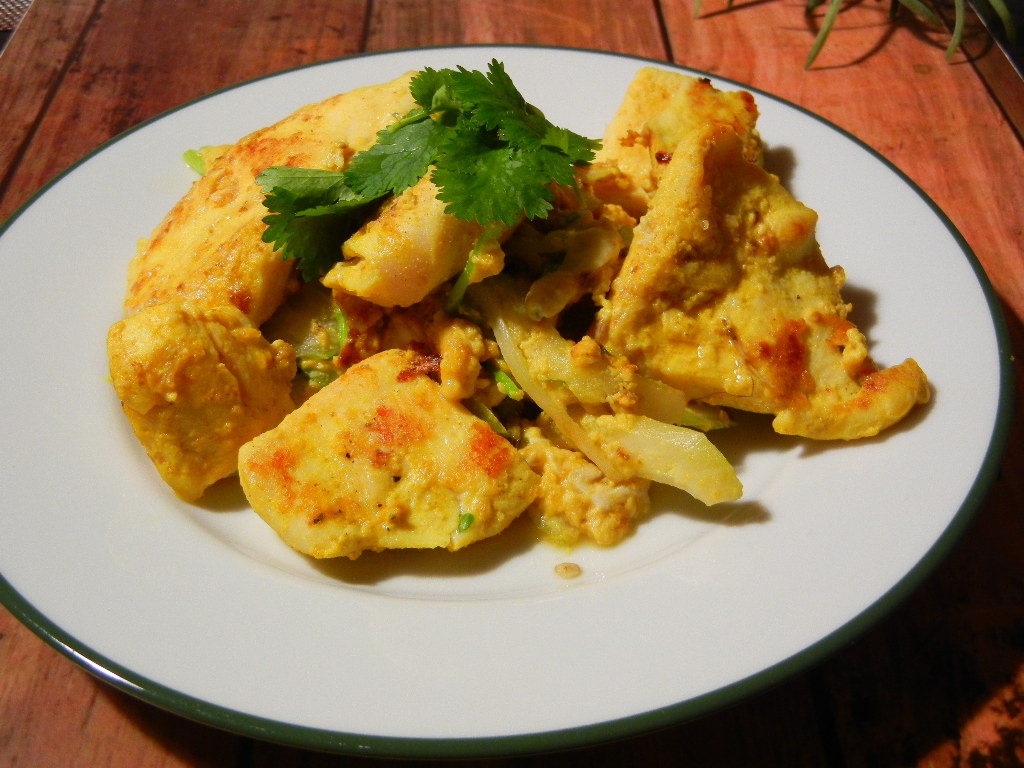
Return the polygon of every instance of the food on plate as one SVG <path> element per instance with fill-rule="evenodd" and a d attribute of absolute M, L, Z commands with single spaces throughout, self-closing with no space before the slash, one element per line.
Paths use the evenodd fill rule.
<path fill-rule="evenodd" d="M 458 403 L 445 397 L 433 377 L 438 363 L 435 356 L 390 348 L 356 364 L 272 428 L 240 448 L 238 477 L 255 511 L 293 548 L 317 557 L 355 556 L 366 550 L 444 547 L 453 551 L 504 530 L 535 498 L 539 479 L 517 449 Z"/>
<path fill-rule="evenodd" d="M 850 307 L 840 293 L 845 277 L 842 267 L 828 267 L 815 238 L 816 213 L 792 197 L 776 177 L 747 159 L 743 140 L 731 127 L 711 120 L 695 128 L 667 159 L 648 210 L 635 229 L 628 253 L 597 316 L 594 334 L 599 343 L 633 361 L 644 374 L 678 388 L 702 402 L 775 415 L 774 426 L 777 432 L 819 439 L 851 439 L 872 436 L 900 420 L 915 405 L 929 399 L 927 378 L 913 359 L 880 372 L 869 357 L 864 336 L 847 317 Z"/>
<path fill-rule="evenodd" d="M 185 301 L 170 301 L 150 306 L 116 323 L 109 331 L 107 345 L 111 377 L 126 416 L 162 478 L 181 498 L 191 501 L 199 499 L 208 485 L 236 471 L 239 446 L 278 423 L 294 406 L 290 393 L 295 372 L 295 350 L 282 341 L 268 342 L 239 309 L 231 305 L 207 307 Z"/>
<path fill-rule="evenodd" d="M 288 294 L 295 272 L 263 238 L 266 212 L 257 175 L 269 165 L 288 164 L 331 169 L 343 168 L 354 154 L 373 145 L 377 132 L 413 106 L 407 76 L 386 84 L 354 90 L 303 108 L 275 124 L 257 131 L 207 158 L 207 172 L 197 180 L 140 247 L 129 265 L 125 309 L 128 315 L 148 306 L 176 299 L 189 299 L 207 306 L 236 306 L 258 326 L 269 318 Z"/>
<path fill-rule="evenodd" d="M 680 145 L 709 125 L 717 125 L 730 130 L 740 138 L 744 159 L 758 166 L 762 162 L 763 146 L 757 127 L 758 109 L 753 95 L 745 91 L 725 91 L 715 88 L 708 79 L 682 76 L 678 73 L 653 67 L 644 67 L 639 70 L 627 88 L 617 112 L 605 129 L 602 147 L 595 155 L 598 162 L 613 166 L 627 176 L 632 186 L 648 199 L 658 187 L 660 179 Z"/>
<path fill-rule="evenodd" d="M 408 307 L 421 301 L 440 286 L 460 273 L 465 265 L 466 257 L 482 233 L 482 227 L 475 222 L 466 222 L 444 212 L 445 205 L 437 197 L 437 189 L 427 175 L 418 182 L 385 202 L 378 213 L 345 241 L 342 247 L 342 257 L 322 279 L 324 285 L 344 295 L 355 296 L 382 307 Z"/>
<path fill-rule="evenodd" d="M 196 502 L 210 484 L 235 473 L 254 510 L 291 547 L 314 558 L 348 557 L 395 548 L 460 548 L 502 532 L 518 518 L 530 519 L 541 537 L 560 545 L 614 545 L 630 535 L 649 511 L 652 483 L 673 485 L 709 507 L 741 498 L 741 479 L 712 439 L 737 410 L 772 415 L 775 431 L 817 439 L 858 439 L 888 429 L 929 396 L 928 378 L 912 358 L 888 369 L 876 366 L 843 298 L 843 268 L 827 265 L 815 236 L 817 216 L 763 167 L 756 101 L 747 91 L 721 91 L 707 80 L 653 67 L 640 68 L 600 142 L 553 125 L 519 93 L 498 61 L 485 71 L 427 69 L 313 104 L 233 145 L 191 153 L 202 176 L 145 242 L 130 265 L 124 317 L 107 335 L 112 381 L 132 427 L 164 480 L 183 499 Z"/>

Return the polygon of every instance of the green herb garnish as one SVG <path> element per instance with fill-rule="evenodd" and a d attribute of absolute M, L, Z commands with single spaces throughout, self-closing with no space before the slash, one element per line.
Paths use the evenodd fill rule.
<path fill-rule="evenodd" d="M 294 259 L 304 280 L 314 280 L 341 258 L 340 243 L 360 225 L 384 197 L 399 193 L 429 174 L 448 213 L 460 219 L 480 223 L 491 238 L 496 228 L 515 226 L 521 219 L 544 217 L 553 207 L 552 184 L 575 185 L 574 168 L 591 162 L 600 143 L 553 125 L 519 93 L 499 61 L 493 59 L 485 73 L 463 69 L 425 69 L 412 78 L 409 91 L 418 107 L 379 133 L 374 147 L 356 155 L 344 172 L 274 167 L 262 172 L 257 180 L 265 194 L 267 228 L 262 240 L 273 244 L 285 259 Z"/>
<path fill-rule="evenodd" d="M 275 166 L 263 171 L 257 179 L 265 194 L 264 205 L 270 213 L 263 220 L 267 227 L 262 236 L 264 242 L 272 243 L 285 259 L 294 259 L 302 277 L 307 282 L 317 279 L 340 259 L 340 243 L 359 228 L 376 199 L 359 196 L 347 185 L 343 175 L 333 171 Z"/>
<path fill-rule="evenodd" d="M 183 154 L 183 159 L 188 166 L 194 171 L 201 176 L 206 175 L 206 163 L 205 158 L 201 150 L 193 149 L 188 149 Z"/>

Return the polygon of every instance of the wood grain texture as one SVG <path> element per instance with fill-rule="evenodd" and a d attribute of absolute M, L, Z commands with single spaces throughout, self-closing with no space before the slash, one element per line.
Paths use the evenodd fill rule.
<path fill-rule="evenodd" d="M 0 102 L 3 112 L 3 129 L 0 133 L 0 221 L 5 220 L 15 208 L 5 206 L 6 190 L 16 184 L 14 171 L 22 166 L 23 154 L 30 151 L 32 142 L 38 135 L 39 125 L 60 83 L 63 72 L 68 67 L 80 41 L 80 37 L 97 5 L 97 0 L 60 3 L 50 0 L 39 0 L 30 6 L 20 26 L 29 32 L 19 31 L 13 34 L 7 47 L 0 56 Z M 31 186 L 17 201 L 36 189 Z"/>
<path fill-rule="evenodd" d="M 0 61 L 0 222 L 62 170 L 123 130 L 205 93 L 282 69 L 366 51 L 463 43 L 515 43 L 593 48 L 669 60 L 777 94 L 832 121 L 884 155 L 936 200 L 975 251 L 1003 301 L 1013 345 L 1018 392 L 1024 384 L 1024 257 L 1024 148 L 966 59 L 944 60 L 945 34 L 907 18 L 890 25 L 882 3 L 849 3 L 813 69 L 802 67 L 821 17 L 807 17 L 799 0 L 738 1 L 727 11 L 724 0 L 705 0 L 700 18 L 694 18 L 692 2 L 643 0 L 521 0 L 253 0 L 247 3 L 172 3 L 153 0 L 36 0 Z M 866 768 L 1010 766 L 1024 764 L 1024 405 L 1018 402 L 1002 470 L 975 523 L 952 555 L 900 608 L 825 662 L 727 710 L 653 734 L 564 754 L 465 762 L 469 766 L 752 766 Z M 0 766 L 429 766 L 433 761 L 384 761 L 325 755 L 240 737 L 168 714 L 97 681 L 0 609 Z"/>
<path fill-rule="evenodd" d="M 302 3 L 274 0 L 243 4 L 211 2 L 197 3 L 137 2 L 133 0 L 108 0 L 96 3 L 75 34 L 59 33 L 77 41 L 66 67 L 46 69 L 50 91 L 36 107 L 31 141 L 24 149 L 16 173 L 9 172 L 0 195 L 0 219 L 5 218 L 35 190 L 101 144 L 149 118 L 211 92 L 287 68 L 349 55 L 362 50 L 368 4 L 359 0 L 312 0 Z M 47 55 L 35 41 L 35 16 L 46 26 L 38 32 L 48 39 L 63 4 L 54 0 L 38 0 L 11 41 L 8 52 L 14 61 L 35 61 Z M 11 162 L 10 158 L 0 154 L 0 161 Z"/>
<path fill-rule="evenodd" d="M 405 2 L 374 2 L 367 42 L 368 51 L 435 45 L 502 43 L 529 45 L 556 45 L 580 48 L 594 48 L 665 60 L 667 56 L 656 4 L 646 0 L 594 0 L 590 2 L 551 2 L 547 0 L 453 0 L 439 3 Z"/>

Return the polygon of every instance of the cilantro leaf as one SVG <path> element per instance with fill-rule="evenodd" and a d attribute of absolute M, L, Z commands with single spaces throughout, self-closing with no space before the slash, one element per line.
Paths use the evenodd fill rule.
<path fill-rule="evenodd" d="M 375 198 L 390 194 L 396 194 L 413 185 L 426 174 L 435 155 L 439 126 L 427 118 L 419 121 L 404 124 L 399 127 L 384 129 L 378 133 L 376 145 L 356 155 L 344 173 L 344 179 L 353 191 L 365 197 Z"/>
<path fill-rule="evenodd" d="M 553 208 L 552 184 L 575 186 L 575 167 L 592 162 L 600 143 L 554 125 L 522 96 L 500 62 L 494 58 L 484 73 L 463 68 L 435 70 L 427 67 L 410 80 L 410 93 L 417 107 L 378 134 L 374 146 L 355 155 L 345 172 L 276 167 L 265 170 L 259 177 L 267 208 L 265 242 L 272 243 L 285 259 L 294 259 L 304 280 L 315 280 L 341 258 L 341 243 L 357 229 L 384 197 L 403 192 L 429 173 L 447 212 L 462 220 L 480 223 L 488 234 L 517 224 L 521 220 L 543 217 Z"/>
<path fill-rule="evenodd" d="M 506 124 L 520 122 L 531 115 L 526 100 L 516 88 L 500 63 L 493 59 L 489 66 L 487 75 L 478 71 L 468 71 L 461 67 L 451 75 L 451 90 L 458 102 L 463 105 L 463 110 L 475 124 L 491 130 L 499 129 Z"/>
<path fill-rule="evenodd" d="M 417 73 L 410 83 L 410 94 L 418 106 L 425 112 L 433 115 L 448 110 L 458 111 L 458 107 L 452 100 L 448 90 L 448 86 L 450 70 L 443 70 L 439 71 L 428 67 Z"/>
<path fill-rule="evenodd" d="M 285 166 L 274 166 L 266 169 L 260 173 L 256 180 L 265 193 L 277 188 L 287 189 L 297 200 L 321 202 L 329 200 L 334 203 L 350 195 L 345 190 L 346 185 L 343 172 Z"/>
<path fill-rule="evenodd" d="M 458 164 L 438 162 L 431 178 L 438 188 L 437 198 L 446 204 L 445 210 L 458 218 L 484 224 L 497 222 L 512 228 L 524 218 L 543 218 L 552 207 L 553 193 L 548 185 L 551 179 L 546 167 L 537 165 L 536 159 L 526 160 L 524 151 L 509 147 L 490 147 L 453 142 L 453 149 L 460 149 Z"/>
<path fill-rule="evenodd" d="M 256 179 L 264 191 L 264 205 L 269 214 L 262 219 L 267 226 L 262 236 L 264 242 L 272 244 L 285 260 L 295 260 L 303 280 L 310 281 L 319 278 L 341 258 L 340 243 L 361 226 L 371 201 L 354 193 L 347 185 L 342 174 L 331 171 L 274 166 L 262 172 Z"/>

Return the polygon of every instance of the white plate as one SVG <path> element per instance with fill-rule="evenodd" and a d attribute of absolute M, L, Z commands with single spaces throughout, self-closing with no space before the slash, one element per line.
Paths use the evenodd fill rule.
<path fill-rule="evenodd" d="M 256 737 L 330 750 L 401 756 L 469 756 L 568 747 L 638 732 L 710 711 L 814 663 L 876 619 L 923 578 L 960 534 L 993 476 L 1008 422 L 1008 349 L 989 286 L 975 259 L 948 221 L 906 178 L 850 136 L 794 106 L 758 92 L 763 136 L 796 196 L 821 213 L 819 236 L 828 261 L 846 266 L 857 321 L 867 330 L 877 360 L 888 366 L 914 355 L 934 382 L 934 402 L 886 437 L 853 445 L 821 445 L 775 436 L 757 419 L 719 438 L 746 486 L 745 502 L 711 515 L 671 492 L 658 495 L 659 512 L 618 548 L 564 553 L 510 534 L 466 551 L 367 555 L 359 561 L 317 564 L 292 552 L 248 509 L 240 493 L 225 483 L 202 508 L 182 504 L 163 486 L 127 427 L 107 378 L 104 333 L 119 315 L 126 270 L 136 239 L 147 234 L 193 180 L 180 155 L 187 148 L 232 141 L 310 101 L 426 66 L 482 68 L 496 56 L 525 94 L 555 122 L 598 137 L 642 60 L 609 54 L 545 48 L 469 47 L 404 51 L 350 58 L 274 75 L 191 103 L 114 140 L 48 186 L 9 222 L 0 239 L 3 413 L 0 597 L 33 630 L 100 678 L 171 711 Z M 580 579 L 561 581 L 552 569 L 567 558 L 583 566 Z"/>

